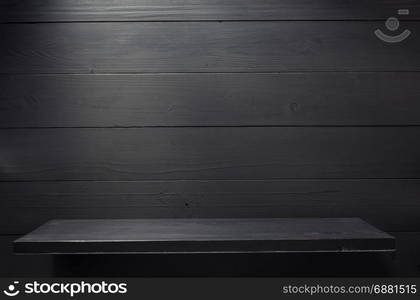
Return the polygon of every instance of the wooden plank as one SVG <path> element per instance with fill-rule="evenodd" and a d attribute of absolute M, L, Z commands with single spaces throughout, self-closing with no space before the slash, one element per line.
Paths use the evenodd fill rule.
<path fill-rule="evenodd" d="M 411 14 L 404 18 L 419 19 L 418 12 L 420 8 L 418 1 L 412 0 L 397 1 L 381 0 L 372 0 L 367 2 L 362 0 L 348 0 L 344 1 L 324 0 L 313 1 L 309 0 L 268 0 L 264 1 L 238 0 L 124 0 L 117 1 L 109 0 L 88 0 L 80 1 L 62 0 L 56 3 L 39 0 L 8 0 L 0 2 L 0 21 L 5 22 L 44 22 L 75 21 L 115 21 L 200 20 L 293 20 L 297 19 L 312 20 L 335 20 L 340 19 L 355 20 L 385 18 L 397 14 L 397 10 L 402 8 L 411 9 Z"/>
<path fill-rule="evenodd" d="M 111 129 L 107 128 L 69 129 L 28 129 L 0 130 L 0 139 L 2 143 L 0 166 L 1 170 L 0 177 L 1 181 L 28 180 L 131 180 L 174 179 L 237 179 L 350 178 L 420 178 L 420 163 L 418 154 L 420 127 L 275 127 L 241 128 L 205 127 L 203 128 L 133 128 Z"/>
<path fill-rule="evenodd" d="M 134 253 L 144 254 L 151 253 L 161 254 L 176 253 L 249 253 L 310 252 L 386 252 L 395 251 L 395 242 L 393 237 L 358 218 L 314 218 L 236 219 L 118 219 L 52 220 L 14 242 L 14 252 L 22 254 L 90 254 L 113 253 L 125 254 Z"/>
<path fill-rule="evenodd" d="M 72 182 L 0 182 L 0 190 L 3 198 L 0 204 L 0 233 L 7 234 L 25 233 L 53 218 L 80 219 L 113 218 L 223 218 L 235 217 L 239 218 L 288 217 L 359 217 L 385 231 L 420 231 L 419 213 L 420 180 L 318 180 L 224 181 L 190 181 L 180 180 L 171 181 L 98 182 L 94 181 Z"/>
<path fill-rule="evenodd" d="M 309 73 L 259 74 L 153 74 L 131 75 L 38 75 L 20 76 L 6 75 L 0 76 L 2 87 L 0 106 L 0 127 L 13 127 L 144 126 L 202 126 L 319 125 L 420 125 L 420 101 L 420 84 L 420 73 Z M 404 104 L 399 100 L 404 97 Z"/>
<path fill-rule="evenodd" d="M 281 254 L 239 255 L 235 254 L 177 255 L 113 255 L 77 256 L 78 260 L 73 257 L 61 256 L 57 259 L 47 255 L 14 255 L 12 251 L 12 242 L 21 236 L 15 235 L 0 236 L 0 262 L 2 266 L 0 270 L 0 276 L 7 277 L 34 277 L 58 275 L 65 276 L 94 276 L 98 277 L 149 276 L 257 276 L 354 276 L 401 276 L 420 277 L 420 232 L 391 232 L 396 238 L 397 254 L 394 260 L 388 255 L 360 253 L 296 254 Z"/>
<path fill-rule="evenodd" d="M 283 22 L 207 22 L 89 23 L 11 24 L 1 26 L 2 41 L 0 48 L 0 74 L 15 73 L 104 73 L 145 72 L 256 72 L 331 71 L 420 71 L 420 61 L 417 56 L 420 51 L 420 39 L 414 38 L 414 34 L 401 43 L 390 45 L 378 39 L 374 34 L 374 30 L 385 27 L 383 22 L 309 22 L 281 21 Z M 420 32 L 420 22 L 405 22 L 404 27 L 416 32 Z"/>

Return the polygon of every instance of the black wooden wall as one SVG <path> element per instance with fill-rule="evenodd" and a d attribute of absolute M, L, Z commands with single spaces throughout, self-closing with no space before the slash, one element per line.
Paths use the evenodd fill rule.
<path fill-rule="evenodd" d="M 398 254 L 396 260 L 386 259 L 377 265 L 390 275 L 420 276 L 420 3 L 415 0 L 263 0 L 59 0 L 5 0 L 0 3 L 0 262 L 2 275 L 50 275 L 54 267 L 51 257 L 16 257 L 11 254 L 10 241 L 52 218 L 218 217 L 361 217 L 397 237 Z M 376 28 L 385 28 L 384 21 L 401 9 L 410 9 L 410 15 L 401 17 L 401 27 L 412 30 L 412 35 L 400 44 L 387 44 L 377 39 L 373 33 Z M 317 275 L 317 259 L 299 257 L 298 261 L 313 265 L 312 273 Z M 366 256 L 351 261 L 359 275 L 357 267 L 366 264 Z M 248 258 L 239 258 L 239 269 L 247 269 Z M 126 265 L 137 268 L 131 259 Z"/>

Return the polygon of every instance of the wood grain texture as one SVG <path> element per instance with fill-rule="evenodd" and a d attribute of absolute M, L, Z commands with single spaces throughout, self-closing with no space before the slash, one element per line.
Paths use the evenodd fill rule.
<path fill-rule="evenodd" d="M 419 231 L 418 180 L 390 178 L 419 178 L 419 133 L 417 127 L 395 128 L 391 126 L 418 125 L 419 40 L 420 24 L 408 20 L 419 20 L 419 2 L 412 0 L 352 0 L 270 0 L 264 1 L 212 0 L 84 0 L 78 1 L 6 0 L 0 2 L 0 23 L 53 22 L 49 24 L 1 24 L 0 30 L 0 148 L 0 233 L 25 233 L 45 221 L 57 217 L 72 218 L 203 217 L 363 217 L 384 230 Z M 49 258 L 12 256 L 10 243 L 16 236 L 0 235 L 0 276 L 45 276 L 55 271 L 66 275 L 139 276 L 138 270 L 157 276 L 168 272 L 167 263 L 184 274 L 220 274 L 220 265 L 226 265 L 230 274 L 301 276 L 374 275 L 419 276 L 420 233 L 396 233 L 398 253 L 396 261 L 379 262 L 370 256 L 341 259 L 313 257 L 278 258 L 271 257 L 252 263 L 250 258 L 177 259 L 100 257 L 97 261 L 67 261 L 54 264 Z M 411 29 L 413 35 L 401 44 L 387 45 L 376 39 L 372 30 L 384 27 L 384 20 L 401 8 L 411 8 L 410 16 L 401 17 L 401 29 Z M 390 126 L 385 128 L 173 128 L 129 129 L 3 129 L 13 127 L 213 126 L 265 126 Z M 40 75 L 36 73 L 76 73 L 80 75 Z M 89 180 L 145 180 L 121 182 Z M 160 73 L 156 74 L 121 75 L 121 73 Z M 264 180 L 293 177 L 299 180 Z M 116 73 L 105 76 L 89 73 Z M 36 75 L 13 76 L 29 72 Z M 318 177 L 322 180 L 301 180 Z"/>
<path fill-rule="evenodd" d="M 4 75 L 0 77 L 2 84 L 0 99 L 0 127 L 86 127 L 103 126 L 111 127 L 126 126 L 227 126 L 296 125 L 300 126 L 325 125 L 420 125 L 420 84 L 420 73 L 311 73 L 259 74 L 153 74 L 131 75 L 44 75 L 22 76 Z"/>
<path fill-rule="evenodd" d="M 379 40 L 372 32 L 379 27 L 384 27 L 383 22 L 307 22 L 281 22 L 174 22 L 124 23 L 87 23 L 11 24 L 1 26 L 0 65 L 0 74 L 15 73 L 93 73 L 156 72 L 256 72 L 331 71 L 420 71 L 420 62 L 417 58 L 420 51 L 420 39 L 416 37 L 416 32 L 420 32 L 420 22 L 407 22 L 402 24 L 413 31 L 412 35 L 402 43 L 390 45 Z"/>
<path fill-rule="evenodd" d="M 418 19 L 418 12 L 420 8 L 418 1 L 412 0 L 397 1 L 393 0 L 373 0 L 368 2 L 361 0 L 347 0 L 343 1 L 325 0 L 312 1 L 308 0 L 267 0 L 263 1 L 241 0 L 126 0 L 119 1 L 107 0 L 89 0 L 79 1 L 63 0 L 56 2 L 37 0 L 5 0 L 0 2 L 0 21 L 5 22 L 39 22 L 82 21 L 119 21 L 196 20 L 293 20 L 297 19 L 310 20 L 335 20 L 340 19 L 353 20 L 387 18 L 396 13 L 398 9 L 403 8 L 411 9 L 410 19 Z"/>
<path fill-rule="evenodd" d="M 0 204 L 0 229 L 2 234 L 22 234 L 30 231 L 51 219 L 58 218 L 81 219 L 114 218 L 214 218 L 313 217 L 359 217 L 385 231 L 420 231 L 420 204 L 418 200 L 420 193 L 420 180 L 282 180 L 260 181 L 191 181 L 179 180 L 171 181 L 98 182 L 94 181 L 78 182 L 0 182 L 0 190 L 2 197 Z"/>
<path fill-rule="evenodd" d="M 420 128 L 345 127 L 341 128 L 328 127 L 306 128 L 302 127 L 236 128 L 211 127 L 209 128 L 170 128 L 94 129 L 20 129 L 0 131 L 0 138 L 2 142 L 0 168 L 0 179 L 4 181 L 23 180 L 119 180 L 184 179 L 258 179 L 305 178 L 420 178 L 419 142 Z"/>
<path fill-rule="evenodd" d="M 212 219 L 177 219 L 115 219 L 77 220 L 59 219 L 49 221 L 33 231 L 14 241 L 14 252 L 18 254 L 129 254 L 161 254 L 228 253 L 282 253 L 305 252 L 313 253 L 322 252 L 395 252 L 395 241 L 394 237 L 372 226 L 359 218 L 282 218 L 240 219 L 236 218 Z"/>

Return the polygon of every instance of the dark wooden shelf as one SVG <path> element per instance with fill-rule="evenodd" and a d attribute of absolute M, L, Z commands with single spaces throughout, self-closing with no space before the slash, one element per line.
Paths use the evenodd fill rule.
<path fill-rule="evenodd" d="M 21 254 L 65 254 L 136 253 L 260 253 L 295 252 L 388 252 L 395 251 L 395 242 L 393 237 L 388 234 L 377 229 L 358 218 L 279 218 L 277 219 L 109 219 L 73 220 L 52 220 L 30 233 L 14 241 L 14 252 Z"/>

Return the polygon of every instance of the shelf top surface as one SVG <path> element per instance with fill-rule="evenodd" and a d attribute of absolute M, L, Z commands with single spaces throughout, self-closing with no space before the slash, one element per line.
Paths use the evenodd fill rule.
<path fill-rule="evenodd" d="M 186 252 L 206 252 L 217 251 L 217 245 L 221 245 L 220 251 L 246 252 L 247 249 L 267 251 L 295 250 L 306 249 L 307 251 L 328 250 L 327 244 L 334 248 L 351 248 L 365 250 L 379 250 L 392 249 L 393 237 L 358 218 L 284 218 L 242 219 L 97 219 L 51 220 L 30 233 L 15 241 L 15 252 L 42 252 L 42 246 L 48 247 L 48 252 L 58 253 L 67 251 L 64 247 L 68 246 L 68 253 L 79 252 L 101 252 L 101 243 L 106 244 L 103 252 L 125 252 L 137 252 L 134 244 L 138 245 L 138 252 L 165 252 L 165 246 L 170 253 L 175 245 L 177 251 Z M 357 241 L 353 248 L 350 241 Z M 110 244 L 114 245 L 113 250 L 108 249 Z M 124 250 L 127 245 L 130 245 L 128 250 Z M 91 250 L 85 247 L 91 245 Z M 77 245 L 83 248 L 78 250 Z M 116 247 L 119 243 L 121 248 Z"/>

